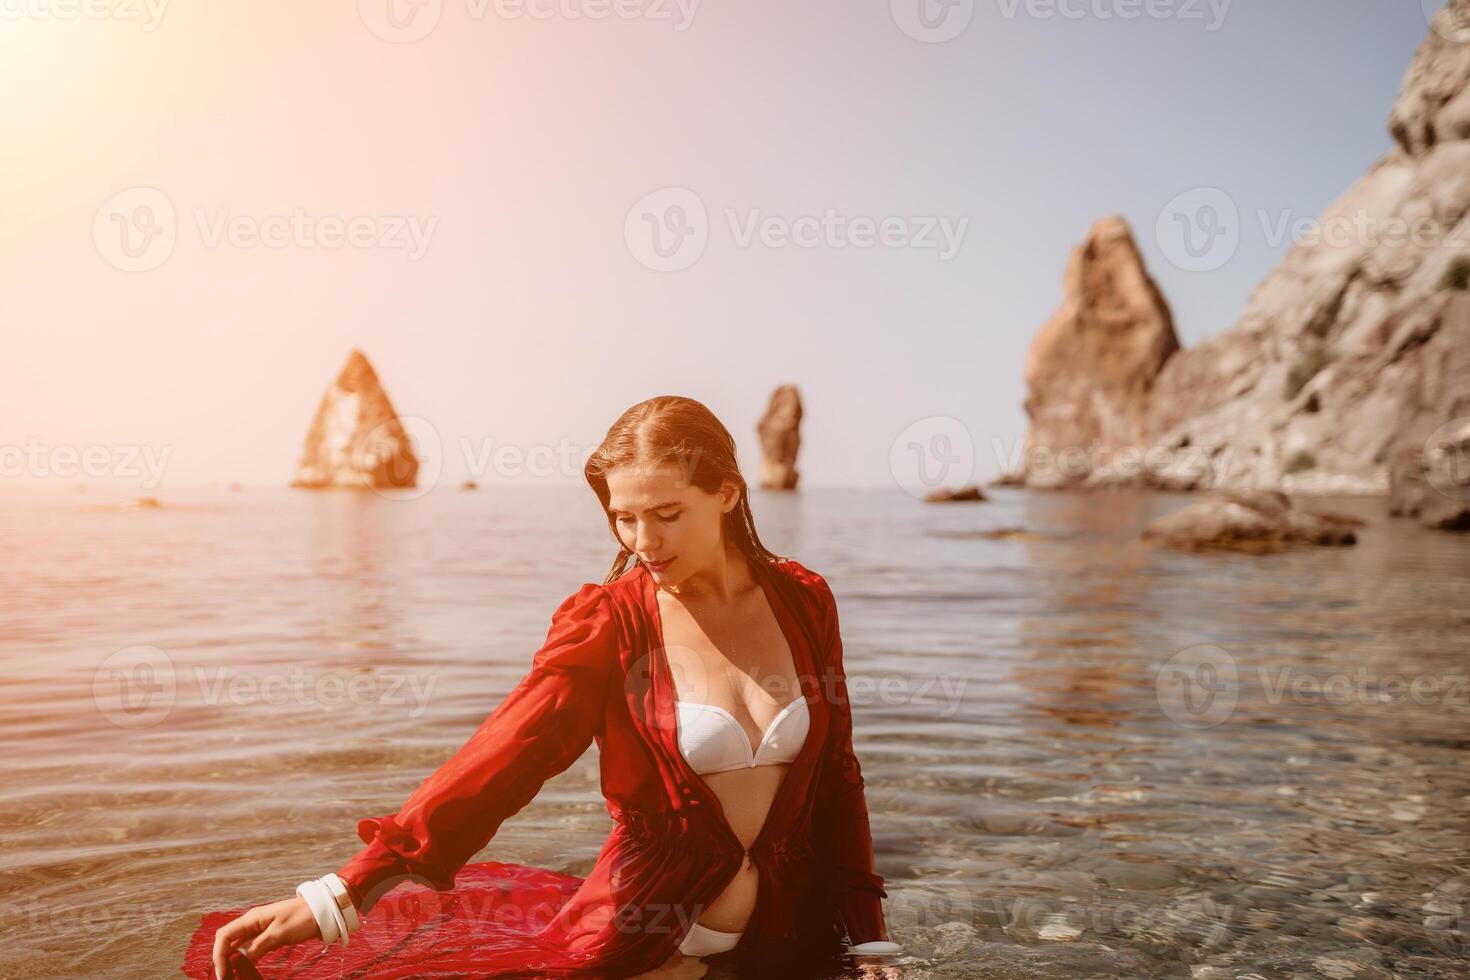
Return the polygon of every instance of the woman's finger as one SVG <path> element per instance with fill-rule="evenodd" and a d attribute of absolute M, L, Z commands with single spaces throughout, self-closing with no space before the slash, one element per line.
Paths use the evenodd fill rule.
<path fill-rule="evenodd" d="M 235 947 L 259 931 L 260 925 L 253 910 L 229 922 L 215 933 L 213 952 L 214 967 L 219 980 L 232 980 L 228 960 L 229 954 Z"/>
<path fill-rule="evenodd" d="M 268 926 L 244 946 L 243 952 L 246 957 L 253 962 L 257 962 L 265 954 L 282 945 L 279 933 L 275 928 Z"/>
<path fill-rule="evenodd" d="M 218 980 L 230 980 L 230 976 L 227 958 L 235 937 L 240 931 L 241 918 L 236 918 L 215 932 L 212 955 L 215 974 Z"/>

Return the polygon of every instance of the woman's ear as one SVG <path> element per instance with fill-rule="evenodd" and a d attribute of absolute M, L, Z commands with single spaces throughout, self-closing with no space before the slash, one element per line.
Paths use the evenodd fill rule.
<path fill-rule="evenodd" d="M 730 481 L 724 481 L 721 486 L 722 502 L 722 509 L 723 513 L 728 514 L 733 510 L 738 503 L 740 498 L 740 489 L 738 485 Z"/>

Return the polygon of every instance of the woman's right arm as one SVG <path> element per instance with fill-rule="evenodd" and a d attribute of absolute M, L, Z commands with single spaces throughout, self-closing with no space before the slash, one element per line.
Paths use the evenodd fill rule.
<path fill-rule="evenodd" d="M 528 804 L 547 780 L 571 766 L 601 732 L 609 684 L 619 659 L 621 636 L 606 587 L 588 583 L 559 604 L 545 642 L 534 656 L 531 670 L 454 756 L 428 777 L 395 814 L 361 820 L 356 831 L 366 846 L 337 871 L 363 910 L 369 909 L 381 895 L 411 875 L 427 880 L 437 891 L 453 888 L 457 871 L 494 836 L 502 822 Z"/>
<path fill-rule="evenodd" d="M 423 782 L 395 814 L 360 820 L 357 831 L 365 846 L 337 871 L 356 907 L 365 914 L 389 889 L 410 878 L 422 878 L 438 891 L 452 889 L 459 869 L 494 836 L 502 822 L 530 802 L 545 782 L 574 763 L 602 731 L 605 706 L 623 639 L 605 586 L 587 583 L 556 607 L 546 640 L 534 655 L 531 669 L 461 748 Z M 252 909 L 216 932 L 214 960 L 221 977 L 229 980 L 227 956 L 241 944 L 252 963 L 274 948 L 322 936 L 309 905 L 300 897 Z"/>

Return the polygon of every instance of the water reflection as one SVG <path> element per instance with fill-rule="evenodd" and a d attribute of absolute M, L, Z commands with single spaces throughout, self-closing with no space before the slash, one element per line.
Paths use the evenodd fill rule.
<path fill-rule="evenodd" d="M 1469 732 L 1465 653 L 1470 621 L 1470 551 L 1463 540 L 1385 518 L 1381 500 L 1313 502 L 1370 519 L 1356 547 L 1265 556 L 1181 555 L 1140 545 L 1136 533 L 1155 516 L 1189 500 L 1178 495 L 996 492 L 991 504 L 926 506 L 900 492 L 817 490 L 752 495 L 766 543 L 822 571 L 837 592 L 891 932 L 908 946 L 907 977 L 1464 976 Z M 263 491 L 179 499 L 147 513 L 30 499 L 0 511 L 12 558 L 0 581 L 12 601 L 0 629 L 5 699 L 0 704 L 0 774 L 6 788 L 0 882 L 19 930 L 5 968 L 23 976 L 171 976 L 201 911 L 275 900 L 352 853 L 356 819 L 392 809 L 474 729 L 524 671 L 557 602 L 583 581 L 600 581 L 614 551 L 588 491 L 434 493 L 418 499 Z M 609 828 L 591 752 L 503 828 L 483 857 L 585 873 Z M 107 656 L 142 645 L 165 653 L 176 683 L 167 715 L 149 727 L 120 726 L 98 707 L 94 677 Z M 1201 651 L 1231 666 L 1233 710 L 1202 725 L 1180 715 L 1160 671 L 1183 651 Z"/>

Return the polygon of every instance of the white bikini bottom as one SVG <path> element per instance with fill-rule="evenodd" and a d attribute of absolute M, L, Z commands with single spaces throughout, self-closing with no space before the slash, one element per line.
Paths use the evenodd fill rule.
<path fill-rule="evenodd" d="M 743 932 L 728 932 L 711 929 L 697 923 L 692 923 L 689 930 L 679 946 L 679 951 L 688 956 L 706 956 L 731 950 L 736 946 Z"/>

